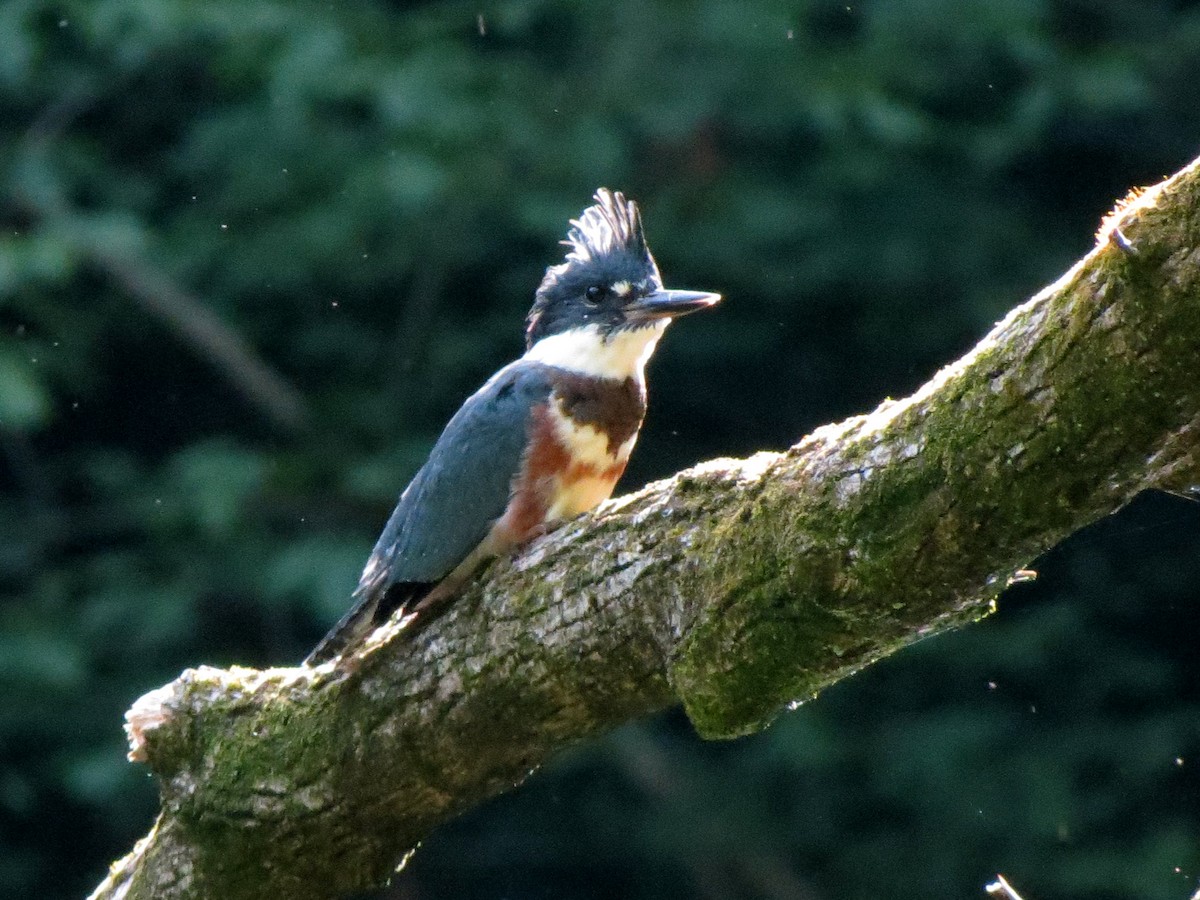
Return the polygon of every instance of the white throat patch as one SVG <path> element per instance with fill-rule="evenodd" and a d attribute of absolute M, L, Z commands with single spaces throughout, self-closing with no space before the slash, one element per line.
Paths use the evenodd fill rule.
<path fill-rule="evenodd" d="M 541 339 L 524 354 L 524 359 L 596 377 L 622 380 L 631 377 L 641 381 L 644 377 L 644 367 L 669 322 L 665 317 L 641 328 L 621 330 L 605 339 L 596 325 L 583 326 Z"/>

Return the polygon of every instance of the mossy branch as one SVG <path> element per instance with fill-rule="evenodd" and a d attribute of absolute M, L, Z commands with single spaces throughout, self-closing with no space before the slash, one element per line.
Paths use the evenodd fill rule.
<path fill-rule="evenodd" d="M 1102 229 L 1095 249 L 1060 280 L 1010 313 L 979 345 L 906 400 L 886 402 L 871 414 L 820 429 L 786 452 L 710 462 L 614 502 L 537 542 L 513 562 L 496 564 L 442 616 L 417 635 L 392 631 L 348 665 L 333 669 L 193 670 L 138 703 L 129 715 L 136 755 L 150 766 L 161 784 L 162 814 L 154 829 L 95 892 L 94 898 L 328 898 L 383 883 L 410 848 L 441 822 L 518 782 L 550 756 L 573 742 L 680 701 L 703 736 L 725 738 L 761 729 L 782 709 L 917 639 L 985 616 L 1016 570 L 1072 532 L 1121 507 L 1144 488 L 1183 489 L 1200 478 L 1200 173 L 1195 165 L 1122 206 Z"/>

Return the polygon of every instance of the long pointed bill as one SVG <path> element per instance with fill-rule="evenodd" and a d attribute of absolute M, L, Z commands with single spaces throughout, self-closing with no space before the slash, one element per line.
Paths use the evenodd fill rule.
<path fill-rule="evenodd" d="M 721 300 L 721 295 L 713 293 L 662 289 L 641 298 L 625 309 L 628 318 L 645 321 L 666 318 L 673 318 L 713 306 Z"/>

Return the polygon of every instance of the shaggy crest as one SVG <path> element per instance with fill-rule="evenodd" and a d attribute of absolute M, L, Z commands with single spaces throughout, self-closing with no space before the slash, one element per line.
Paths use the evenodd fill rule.
<path fill-rule="evenodd" d="M 560 243 L 570 248 L 563 263 L 548 267 L 527 320 L 527 344 L 531 345 L 541 327 L 547 325 L 543 313 L 554 296 L 581 294 L 589 284 L 608 284 L 621 280 L 636 282 L 649 279 L 656 283 L 659 279 L 657 267 L 647 247 L 640 213 L 636 202 L 627 199 L 622 192 L 599 187 L 594 196 L 595 204 L 584 210 L 578 218 L 571 220 L 567 239 Z"/>
<path fill-rule="evenodd" d="M 621 191 L 613 192 L 606 188 L 599 188 L 595 194 L 596 204 L 586 209 L 578 219 L 572 219 L 568 238 L 562 244 L 571 248 L 566 257 L 568 261 L 588 262 L 620 252 L 638 256 L 646 256 L 647 250 L 641 218 L 636 202 L 626 199 Z"/>

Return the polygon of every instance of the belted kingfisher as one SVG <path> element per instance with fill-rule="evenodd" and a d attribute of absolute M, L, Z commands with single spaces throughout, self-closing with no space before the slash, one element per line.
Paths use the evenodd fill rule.
<path fill-rule="evenodd" d="M 395 613 L 416 614 L 453 595 L 485 559 L 505 553 L 563 521 L 591 509 L 609 497 L 624 470 L 646 411 L 645 366 L 671 319 L 718 303 L 719 294 L 664 289 L 656 264 L 647 247 L 638 206 L 620 193 L 599 189 L 594 204 L 570 223 L 565 262 L 547 269 L 527 319 L 525 354 L 493 375 L 451 418 L 422 468 L 404 490 L 361 575 L 351 609 L 304 661 L 312 666 L 346 654 Z"/>

